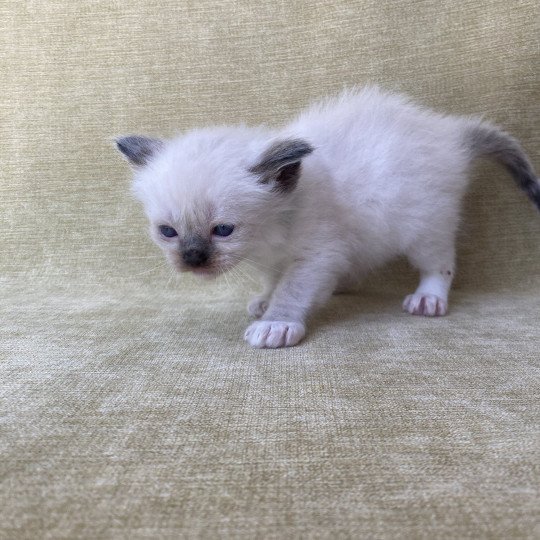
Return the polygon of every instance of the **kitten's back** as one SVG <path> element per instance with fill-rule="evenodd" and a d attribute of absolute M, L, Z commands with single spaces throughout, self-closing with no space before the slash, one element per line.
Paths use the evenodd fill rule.
<path fill-rule="evenodd" d="M 378 178 L 385 183 L 391 182 L 392 178 L 422 177 L 426 174 L 436 177 L 448 170 L 464 173 L 468 164 L 469 156 L 462 143 L 464 126 L 460 118 L 442 115 L 416 105 L 403 96 L 384 92 L 375 87 L 347 90 L 336 97 L 324 100 L 310 107 L 288 126 L 286 131 L 305 138 L 315 147 L 331 169 L 337 183 L 376 182 Z"/>

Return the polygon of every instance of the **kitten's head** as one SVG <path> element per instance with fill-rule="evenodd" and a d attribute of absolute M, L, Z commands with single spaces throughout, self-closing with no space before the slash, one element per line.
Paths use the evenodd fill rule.
<path fill-rule="evenodd" d="M 192 271 L 198 275 L 213 276 L 225 271 L 247 257 L 258 243 L 267 241 L 275 228 L 280 229 L 292 204 L 292 197 L 300 175 L 302 158 L 312 152 L 312 147 L 305 141 L 298 139 L 270 139 L 267 133 L 257 129 L 239 128 L 215 128 L 195 131 L 176 139 L 165 141 L 138 136 L 128 136 L 117 139 L 117 146 L 134 168 L 133 192 L 143 204 L 150 223 L 151 237 L 178 271 Z"/>

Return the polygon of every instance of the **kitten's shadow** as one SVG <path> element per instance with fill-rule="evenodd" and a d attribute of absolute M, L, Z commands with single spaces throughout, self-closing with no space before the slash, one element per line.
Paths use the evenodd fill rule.
<path fill-rule="evenodd" d="M 317 312 L 310 322 L 310 328 L 314 330 L 329 325 L 354 320 L 362 321 L 364 319 L 379 318 L 384 315 L 391 316 L 393 315 L 398 316 L 402 313 L 401 306 L 402 296 L 399 291 L 390 293 L 386 292 L 364 291 L 360 290 L 351 293 L 335 294 L 327 304 Z"/>

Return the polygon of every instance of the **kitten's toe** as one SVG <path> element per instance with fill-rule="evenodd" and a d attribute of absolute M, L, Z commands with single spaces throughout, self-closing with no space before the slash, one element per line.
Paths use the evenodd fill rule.
<path fill-rule="evenodd" d="M 249 326 L 245 332 L 244 339 L 251 345 L 256 348 L 276 348 L 292 346 L 296 345 L 305 336 L 305 328 L 303 324 L 298 322 L 270 321 L 256 321 Z"/>
<path fill-rule="evenodd" d="M 414 293 L 406 297 L 403 303 L 403 310 L 415 315 L 432 316 L 444 316 L 447 312 L 447 301 L 433 294 L 419 293 Z"/>
<path fill-rule="evenodd" d="M 268 307 L 268 300 L 266 297 L 256 296 L 248 303 L 247 310 L 250 315 L 256 318 L 260 318 L 264 314 Z"/>

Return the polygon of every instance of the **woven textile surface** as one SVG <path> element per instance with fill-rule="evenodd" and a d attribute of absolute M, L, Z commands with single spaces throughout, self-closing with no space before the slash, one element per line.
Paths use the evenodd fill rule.
<path fill-rule="evenodd" d="M 129 170 L 111 144 L 115 135 L 130 133 L 168 136 L 196 126 L 235 122 L 280 124 L 314 99 L 354 84 L 376 83 L 450 114 L 483 114 L 518 137 L 539 171 L 540 165 L 540 4 L 531 0 L 381 2 L 373 0 L 312 1 L 154 0 L 113 1 L 1 0 L 0 9 L 0 538 L 539 538 L 540 474 L 540 216 L 502 168 L 478 162 L 466 200 L 458 247 L 458 274 L 447 317 L 434 320 L 401 314 L 401 298 L 416 286 L 416 275 L 400 260 L 371 278 L 357 294 L 336 296 L 315 318 L 306 341 L 296 348 L 273 351 L 252 350 L 240 339 L 248 320 L 244 304 L 258 286 L 244 273 L 208 283 L 172 275 L 149 238 L 142 211 L 129 195 Z"/>

